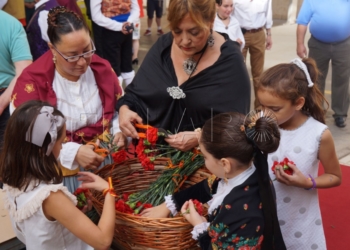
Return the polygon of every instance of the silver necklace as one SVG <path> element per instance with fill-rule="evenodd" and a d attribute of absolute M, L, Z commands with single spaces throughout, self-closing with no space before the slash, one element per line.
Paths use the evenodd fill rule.
<path fill-rule="evenodd" d="M 186 74 L 189 75 L 189 79 L 196 70 L 197 66 L 203 55 L 205 51 L 208 46 L 208 42 L 207 42 L 202 50 L 196 53 L 192 56 L 191 57 L 186 59 L 183 63 L 183 68 Z M 200 56 L 197 62 L 193 59 L 193 56 L 199 54 L 200 54 Z"/>
<path fill-rule="evenodd" d="M 187 58 L 183 63 L 183 69 L 187 75 L 191 75 L 196 69 L 197 63 L 193 58 L 194 57 L 189 57 L 191 58 Z"/>

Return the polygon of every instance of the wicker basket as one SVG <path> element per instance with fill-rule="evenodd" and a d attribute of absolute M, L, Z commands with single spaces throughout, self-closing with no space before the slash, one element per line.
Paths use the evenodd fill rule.
<path fill-rule="evenodd" d="M 171 250 L 198 249 L 196 241 L 192 239 L 191 232 L 193 228 L 183 217 L 167 218 L 158 219 L 141 217 L 116 211 L 116 224 L 113 244 L 122 249 L 164 249 Z M 125 192 L 133 193 L 148 188 L 151 183 L 155 181 L 167 165 L 168 159 L 163 158 L 155 161 L 155 171 L 145 171 L 137 159 L 130 159 L 121 164 L 107 165 L 96 173 L 103 178 L 112 177 L 114 188 L 119 195 Z M 199 182 L 211 175 L 204 168 L 198 170 L 187 179 L 183 186 L 187 187 Z M 104 202 L 104 198 L 100 192 L 93 192 L 92 202 L 98 213 L 101 214 Z"/>

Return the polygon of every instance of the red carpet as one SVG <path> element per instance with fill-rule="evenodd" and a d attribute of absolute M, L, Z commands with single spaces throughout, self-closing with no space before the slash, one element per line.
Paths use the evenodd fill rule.
<path fill-rule="evenodd" d="M 327 245 L 327 249 L 331 250 L 350 249 L 350 237 L 348 236 L 350 231 L 350 193 L 349 195 L 350 187 L 350 167 L 346 166 L 341 166 L 342 172 L 342 184 L 338 187 L 327 189 L 318 189 L 321 210 Z M 323 169 L 324 168 L 320 167 L 319 175 L 323 173 Z"/>

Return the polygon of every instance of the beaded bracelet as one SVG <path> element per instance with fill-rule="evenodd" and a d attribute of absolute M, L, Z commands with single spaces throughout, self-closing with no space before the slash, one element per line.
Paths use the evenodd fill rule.
<path fill-rule="evenodd" d="M 113 187 L 112 181 L 111 177 L 108 177 L 108 179 L 109 187 L 103 190 L 102 192 L 103 196 L 107 196 L 106 195 L 108 192 L 111 196 L 115 197 L 117 196 Z"/>
<path fill-rule="evenodd" d="M 312 181 L 313 185 L 311 188 L 305 188 L 305 190 L 311 190 L 316 189 L 316 183 L 313 177 L 309 174 L 309 178 L 307 178 L 307 179 Z"/>

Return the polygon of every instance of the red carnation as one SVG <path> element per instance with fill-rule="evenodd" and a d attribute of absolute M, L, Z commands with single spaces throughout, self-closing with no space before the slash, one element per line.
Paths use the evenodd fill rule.
<path fill-rule="evenodd" d="M 141 164 L 145 170 L 154 170 L 154 164 L 147 156 L 146 158 L 142 160 Z"/>
<path fill-rule="evenodd" d="M 158 138 L 158 129 L 153 127 L 149 127 L 146 132 L 146 137 L 149 142 L 153 145 L 157 142 Z"/>
<path fill-rule="evenodd" d="M 193 201 L 195 208 L 198 213 L 198 214 L 202 216 L 203 214 L 203 207 L 202 203 L 195 199 L 194 201 L 193 199 Z"/>
<path fill-rule="evenodd" d="M 129 197 L 130 194 L 128 193 L 124 193 L 122 194 L 122 198 L 124 201 L 128 201 Z"/>
<path fill-rule="evenodd" d="M 116 152 L 112 154 L 111 153 L 114 162 L 116 163 L 120 163 L 126 160 L 127 156 L 126 152 L 125 150 L 121 150 L 121 151 Z"/>
<path fill-rule="evenodd" d="M 149 203 L 145 203 L 143 206 L 144 209 L 151 208 L 153 207 L 152 204 Z"/>
<path fill-rule="evenodd" d="M 289 160 L 288 158 L 284 158 L 283 161 L 280 162 L 274 161 L 273 166 L 271 168 L 272 171 L 275 175 L 275 170 L 277 166 L 278 165 L 282 166 L 283 169 L 285 173 L 289 175 L 293 175 L 293 170 L 288 166 L 288 162 L 290 164 L 296 165 L 295 164 L 294 162 Z"/>

